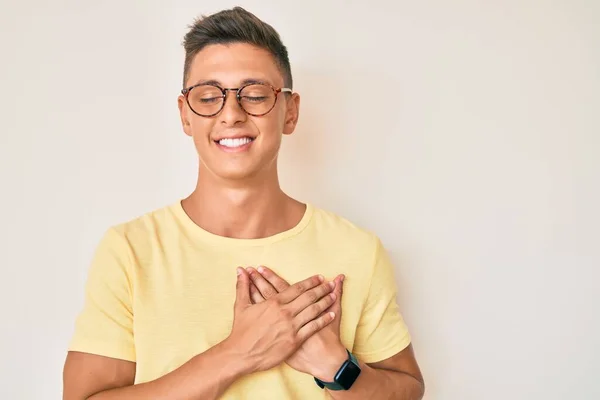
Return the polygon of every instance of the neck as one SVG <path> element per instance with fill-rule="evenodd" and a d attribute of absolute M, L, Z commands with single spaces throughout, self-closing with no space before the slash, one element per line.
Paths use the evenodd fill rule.
<path fill-rule="evenodd" d="M 224 181 L 208 171 L 201 168 L 199 172 L 196 188 L 191 195 L 182 201 L 182 206 L 191 219 L 199 226 L 207 231 L 220 236 L 244 239 L 253 239 L 271 236 L 290 229 L 299 223 L 305 212 L 305 206 L 284 193 L 280 187 L 276 169 L 265 176 L 259 176 L 247 180 L 231 181 Z"/>

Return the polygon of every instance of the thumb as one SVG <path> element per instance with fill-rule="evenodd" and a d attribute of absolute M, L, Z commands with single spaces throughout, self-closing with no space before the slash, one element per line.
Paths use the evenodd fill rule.
<path fill-rule="evenodd" d="M 236 298 L 235 305 L 235 310 L 240 310 L 245 308 L 251 304 L 250 293 L 250 279 L 247 273 L 244 268 L 238 267 L 237 270 Z"/>

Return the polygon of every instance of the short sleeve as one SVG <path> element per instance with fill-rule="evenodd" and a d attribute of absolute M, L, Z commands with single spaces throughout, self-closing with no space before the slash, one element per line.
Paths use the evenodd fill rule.
<path fill-rule="evenodd" d="M 113 227 L 107 231 L 97 247 L 89 270 L 86 284 L 84 305 L 75 322 L 75 331 L 69 346 L 69 350 L 94 354 L 131 361 L 136 361 L 133 337 L 133 321 L 131 279 L 129 272 L 131 270 L 129 250 L 126 240 Z"/>
<path fill-rule="evenodd" d="M 384 360 L 396 354 L 406 348 L 411 342 L 410 334 L 399 309 L 397 302 L 397 290 L 392 263 L 379 238 L 375 237 L 374 262 L 370 284 L 361 316 L 357 328 L 353 352 L 359 359 L 366 363 L 372 363 Z"/>

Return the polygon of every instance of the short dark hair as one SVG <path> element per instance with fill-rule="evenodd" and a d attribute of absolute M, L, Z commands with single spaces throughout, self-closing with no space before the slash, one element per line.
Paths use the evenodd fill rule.
<path fill-rule="evenodd" d="M 221 11 L 211 15 L 201 17 L 196 19 L 185 36 L 182 44 L 185 49 L 185 57 L 183 83 L 185 88 L 193 58 L 205 47 L 214 44 L 247 43 L 266 50 L 273 56 L 284 77 L 284 83 L 286 87 L 292 88 L 293 82 L 287 48 L 283 44 L 277 31 L 270 25 L 261 20 L 253 14 L 240 7 Z"/>

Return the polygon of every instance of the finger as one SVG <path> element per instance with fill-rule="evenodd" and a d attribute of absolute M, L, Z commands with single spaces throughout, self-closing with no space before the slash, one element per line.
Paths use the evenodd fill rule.
<path fill-rule="evenodd" d="M 315 303 L 307 307 L 303 310 L 299 312 L 297 316 L 293 319 L 297 330 L 298 330 L 303 326 L 321 315 L 329 308 L 333 305 L 337 298 L 336 294 L 332 292 L 328 295 L 325 296 Z"/>
<path fill-rule="evenodd" d="M 333 293 L 337 294 L 336 295 L 336 299 L 330 308 L 325 311 L 335 312 L 336 316 L 334 323 L 336 323 L 339 327 L 341 323 L 342 311 L 342 305 L 343 287 L 343 283 L 345 278 L 344 275 L 340 275 L 335 279 L 336 285 Z"/>
<path fill-rule="evenodd" d="M 334 282 L 327 282 L 307 291 L 300 296 L 296 299 L 291 302 L 287 306 L 294 316 L 298 315 L 302 311 L 311 305 L 317 302 L 322 298 L 326 296 L 331 293 L 335 285 Z"/>
<path fill-rule="evenodd" d="M 341 296 L 343 293 L 343 284 L 345 279 L 345 275 L 341 274 L 336 278 L 337 281 L 336 286 L 337 294 Z M 338 287 L 339 285 L 339 289 Z"/>
<path fill-rule="evenodd" d="M 245 308 L 251 304 L 250 293 L 249 284 L 250 286 L 250 280 L 248 275 L 244 269 L 238 266 L 237 270 L 238 278 L 237 276 L 236 293 L 235 309 L 240 310 Z"/>
<path fill-rule="evenodd" d="M 304 293 L 313 288 L 319 285 L 324 281 L 324 277 L 320 275 L 316 276 L 313 276 L 297 283 L 296 283 L 285 290 L 278 295 L 279 299 L 282 304 L 287 304 L 294 300 Z"/>
<path fill-rule="evenodd" d="M 277 290 L 260 274 L 253 268 L 249 267 L 247 270 L 249 274 L 252 281 L 264 299 L 268 299 L 278 294 Z"/>
<path fill-rule="evenodd" d="M 265 300 L 256 287 L 252 282 L 250 285 L 250 296 L 253 303 L 256 304 L 263 302 Z"/>
<path fill-rule="evenodd" d="M 258 272 L 280 293 L 282 292 L 290 286 L 288 282 L 287 282 L 276 274 L 270 269 L 263 266 L 258 267 Z"/>
<path fill-rule="evenodd" d="M 335 314 L 339 314 L 341 310 L 341 303 L 343 292 L 343 284 L 345 277 L 344 275 L 339 275 L 335 280 L 335 287 L 334 292 L 336 295 L 336 300 L 332 307 L 332 311 L 337 313 Z"/>
<path fill-rule="evenodd" d="M 305 341 L 313 335 L 328 325 L 333 321 L 335 317 L 335 313 L 329 312 L 309 322 L 302 327 L 298 332 L 298 338 L 301 343 Z"/>

